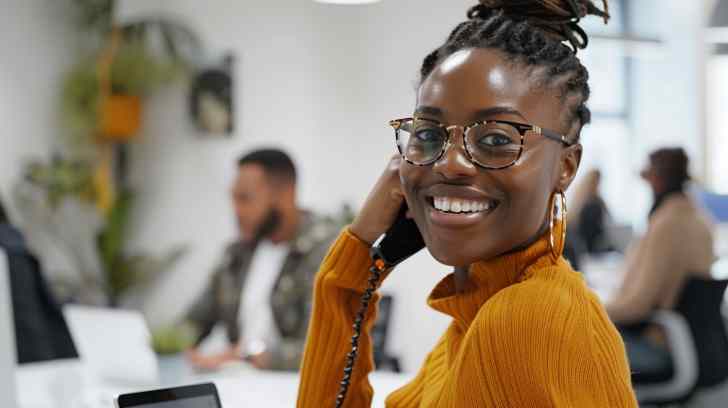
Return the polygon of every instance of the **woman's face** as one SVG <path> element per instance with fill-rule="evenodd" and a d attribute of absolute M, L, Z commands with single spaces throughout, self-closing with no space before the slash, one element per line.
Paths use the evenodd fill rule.
<path fill-rule="evenodd" d="M 640 173 L 640 175 L 650 186 L 652 190 L 654 195 L 658 195 L 664 189 L 662 180 L 659 175 L 652 162 L 650 161 Z"/>
<path fill-rule="evenodd" d="M 489 170 L 478 167 L 469 161 L 464 150 L 462 131 L 456 130 L 452 133 L 450 146 L 437 163 L 427 166 L 414 166 L 403 161 L 400 170 L 402 184 L 407 202 L 429 250 L 437 260 L 447 265 L 466 266 L 480 260 L 485 260 L 526 245 L 535 240 L 545 224 L 552 194 L 560 190 L 565 191 L 576 173 L 581 155 L 581 145 L 565 148 L 559 143 L 529 132 L 526 136 L 523 154 L 515 165 L 501 170 Z M 483 49 L 466 49 L 449 56 L 427 77 L 419 88 L 415 116 L 436 120 L 447 125 L 467 125 L 479 120 L 498 119 L 537 125 L 564 134 L 568 132 L 563 119 L 563 103 L 557 91 L 539 86 L 538 76 L 519 65 L 506 61 L 498 51 Z M 454 214 L 434 209 L 434 198 L 455 201 L 485 204 L 489 208 L 476 212 Z"/>

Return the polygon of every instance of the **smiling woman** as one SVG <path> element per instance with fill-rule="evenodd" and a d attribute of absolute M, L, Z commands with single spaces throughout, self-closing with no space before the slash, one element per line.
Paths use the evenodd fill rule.
<path fill-rule="evenodd" d="M 468 11 L 468 20 L 458 25 L 443 45 L 424 58 L 414 115 L 391 121 L 400 155 L 393 158 L 351 226 L 344 231 L 325 259 L 316 280 L 314 307 L 303 364 L 298 406 L 303 407 L 338 406 L 369 407 L 373 393 L 366 376 L 373 367 L 370 332 L 376 308 L 354 319 L 358 297 L 365 303 L 378 301 L 367 288 L 378 285 L 379 273 L 368 275 L 370 246 L 392 225 L 405 202 L 431 255 L 454 270 L 434 288 L 428 300 L 429 306 L 452 317 L 452 323 L 411 383 L 389 395 L 387 407 L 636 407 L 623 343 L 598 300 L 562 256 L 566 225 L 563 195 L 577 173 L 582 153 L 579 137 L 582 127 L 589 122 L 587 72 L 575 54 L 589 42 L 578 21 L 589 14 L 609 18 L 605 0 L 603 11 L 589 0 L 482 0 Z M 341 388 L 336 373 L 344 372 Z M 349 342 L 352 324 L 356 332 Z"/>
<path fill-rule="evenodd" d="M 404 155 L 407 164 L 401 167 L 402 187 L 413 215 L 433 256 L 444 264 L 464 266 L 530 245 L 544 232 L 551 197 L 567 188 L 577 169 L 582 147 L 559 135 L 569 130 L 562 120 L 563 104 L 559 95 L 560 89 L 538 88 L 530 78 L 528 66 L 510 65 L 501 51 L 479 48 L 468 48 L 456 52 L 443 60 L 457 59 L 457 64 L 440 64 L 425 78 L 419 90 L 414 134 Z M 431 161 L 413 166 L 410 160 L 427 126 L 421 122 L 444 122 L 449 124 L 442 140 L 443 151 Z M 429 202 L 434 197 L 449 198 L 457 204 L 460 199 L 475 199 L 491 203 L 490 211 L 464 215 L 436 210 Z M 543 132 L 546 127 L 560 130 Z M 465 127 L 453 124 L 470 124 Z M 533 123 L 543 124 L 543 129 Z"/>

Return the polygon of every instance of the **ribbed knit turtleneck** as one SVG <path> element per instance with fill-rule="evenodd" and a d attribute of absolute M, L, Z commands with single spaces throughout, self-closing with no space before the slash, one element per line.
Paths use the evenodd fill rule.
<path fill-rule="evenodd" d="M 432 308 L 453 317 L 452 323 L 425 361 L 414 380 L 387 397 L 387 407 L 603 407 L 616 408 L 637 406 L 630 382 L 630 375 L 621 338 L 607 317 L 602 306 L 577 273 L 561 258 L 555 261 L 551 257 L 547 238 L 541 238 L 525 249 L 471 265 L 464 290 L 456 293 L 454 275 L 447 275 L 431 292 L 427 302 Z M 316 280 L 313 313 L 302 367 L 298 407 L 333 406 L 344 364 L 345 355 L 349 351 L 352 320 L 368 278 L 368 247 L 346 230 L 333 246 L 322 265 Z M 374 311 L 367 314 L 358 356 L 345 407 L 370 407 L 373 391 L 366 377 L 373 368 L 371 342 L 368 333 L 374 320 Z"/>
<path fill-rule="evenodd" d="M 428 304 L 434 309 L 454 318 L 456 322 L 464 327 L 468 327 L 484 303 L 493 295 L 505 288 L 527 279 L 536 271 L 550 265 L 554 264 L 551 258 L 547 240 L 543 237 L 524 250 L 509 253 L 486 261 L 482 261 L 471 265 L 465 290 L 456 294 L 454 274 L 450 274 L 440 281 L 432 291 L 428 299 Z"/>

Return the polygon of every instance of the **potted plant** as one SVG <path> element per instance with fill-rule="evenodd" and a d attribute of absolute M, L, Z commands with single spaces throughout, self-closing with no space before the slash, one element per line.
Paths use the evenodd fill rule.
<path fill-rule="evenodd" d="M 196 332 L 190 325 L 174 325 L 156 328 L 152 330 L 152 347 L 158 356 L 159 373 L 163 376 L 163 381 L 170 383 L 178 382 L 184 380 L 186 376 L 193 374 L 190 367 L 187 363 L 182 354 L 184 352 L 193 346 L 196 338 Z"/>
<path fill-rule="evenodd" d="M 100 77 L 102 87 L 107 86 L 100 92 L 99 132 L 101 136 L 114 141 L 126 141 L 137 134 L 140 127 L 142 108 L 141 98 L 153 91 L 158 87 L 175 79 L 183 70 L 183 66 L 177 61 L 163 60 L 154 56 L 138 41 L 124 43 L 119 47 L 117 52 L 112 58 L 108 83 L 104 84 L 104 76 Z"/>
<path fill-rule="evenodd" d="M 141 44 L 128 43 L 120 46 L 111 59 L 108 75 L 103 75 L 99 66 L 103 65 L 98 56 L 84 58 L 73 68 L 65 78 L 62 93 L 63 119 L 66 125 L 72 133 L 81 139 L 86 135 L 97 135 L 107 140 L 123 142 L 129 140 L 136 135 L 140 127 L 142 111 L 142 97 L 149 94 L 157 88 L 173 80 L 183 72 L 184 68 L 181 64 L 162 60 L 148 52 Z"/>
<path fill-rule="evenodd" d="M 113 206 L 105 218 L 105 223 L 97 239 L 98 251 L 105 274 L 109 303 L 113 306 L 118 306 L 124 303 L 126 295 L 147 285 L 166 271 L 170 270 L 188 251 L 184 245 L 176 246 L 162 255 L 153 255 L 143 252 L 130 253 L 125 245 L 128 241 L 127 234 L 135 195 L 130 191 L 122 191 L 115 200 Z"/>
<path fill-rule="evenodd" d="M 71 275 L 77 275 L 72 279 L 51 279 L 56 293 L 61 300 L 79 301 L 83 303 L 104 304 L 116 307 L 126 304 L 131 293 L 144 288 L 175 265 L 187 252 L 185 245 L 178 245 L 159 255 L 138 251 L 130 251 L 128 247 L 128 230 L 135 195 L 129 191 L 123 191 L 114 198 L 112 206 L 107 209 L 103 207 L 104 193 L 96 181 L 92 164 L 86 161 L 74 160 L 56 156 L 48 163 L 34 161 L 27 163 L 21 183 L 16 186 L 15 198 L 25 223 L 31 233 L 40 233 L 53 239 L 57 247 L 71 263 Z"/>
<path fill-rule="evenodd" d="M 201 47 L 198 37 L 185 26 L 168 20 L 150 17 L 121 25 L 115 25 L 112 17 L 116 0 L 75 0 L 78 24 L 87 33 L 95 51 L 80 60 L 64 79 L 62 103 L 65 123 L 78 140 L 90 136 L 100 137 L 103 141 L 126 142 L 133 138 L 140 128 L 142 113 L 142 99 L 157 88 L 179 77 L 199 55 Z"/>
<path fill-rule="evenodd" d="M 106 304 L 117 306 L 126 304 L 130 294 L 173 266 L 185 254 L 185 248 L 180 246 L 158 255 L 129 251 L 127 232 L 135 196 L 128 180 L 128 144 L 138 133 L 141 123 L 144 97 L 165 84 L 183 76 L 200 47 L 197 37 L 183 25 L 160 19 L 149 18 L 115 26 L 112 17 L 115 0 L 73 0 L 78 14 L 78 23 L 84 34 L 81 44 L 86 51 L 63 78 L 61 93 L 61 118 L 70 142 L 61 145 L 65 162 L 84 162 L 77 178 L 83 179 L 68 186 L 66 168 L 41 164 L 29 169 L 29 175 L 23 181 L 36 193 L 26 201 L 40 203 L 35 210 L 29 205 L 25 206 L 30 219 L 40 219 L 39 213 L 52 220 L 61 219 L 57 224 L 40 223 L 39 230 L 45 229 L 46 234 L 63 243 L 71 240 L 69 231 L 85 228 L 77 246 L 67 245 L 71 257 L 78 253 L 86 256 L 78 261 L 77 271 L 99 277 L 92 282 L 103 292 Z M 85 217 L 93 221 L 76 222 L 61 214 L 54 202 L 78 202 L 77 218 Z"/>

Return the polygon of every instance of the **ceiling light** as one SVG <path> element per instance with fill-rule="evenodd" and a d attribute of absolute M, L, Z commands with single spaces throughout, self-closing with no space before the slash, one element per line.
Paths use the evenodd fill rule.
<path fill-rule="evenodd" d="M 705 37 L 706 42 L 715 45 L 714 53 L 720 55 L 728 55 L 728 0 L 719 0 L 711 16 Z"/>
<path fill-rule="evenodd" d="M 728 0 L 718 0 L 718 2 L 714 9 L 712 14 L 710 18 L 709 27 L 712 28 L 723 28 L 728 27 Z"/>
<path fill-rule="evenodd" d="M 378 2 L 382 0 L 313 0 L 318 3 L 332 4 L 349 5 L 353 5 L 370 4 Z"/>

